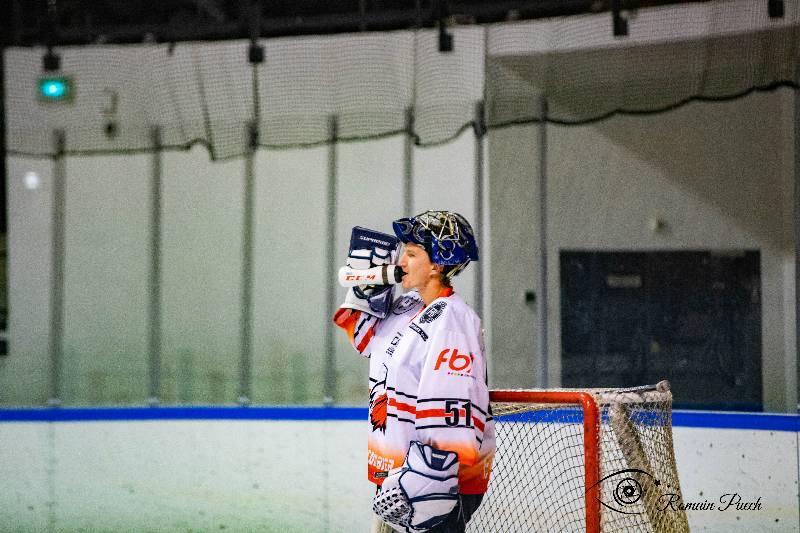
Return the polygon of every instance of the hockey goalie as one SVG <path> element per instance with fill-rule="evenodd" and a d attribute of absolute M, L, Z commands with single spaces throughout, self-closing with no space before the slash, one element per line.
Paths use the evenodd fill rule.
<path fill-rule="evenodd" d="M 453 289 L 452 278 L 478 257 L 478 247 L 471 227 L 463 216 L 447 211 L 431 211 L 393 221 L 394 236 L 356 227 L 352 233 L 345 277 L 351 286 L 333 321 L 346 332 L 356 351 L 369 360 L 369 400 L 368 477 L 377 487 L 372 507 L 376 515 L 372 532 L 394 532 L 462 533 L 487 490 L 495 448 L 494 423 L 490 414 L 485 355 L 480 318 Z M 406 292 L 395 299 L 394 284 L 398 282 Z"/>

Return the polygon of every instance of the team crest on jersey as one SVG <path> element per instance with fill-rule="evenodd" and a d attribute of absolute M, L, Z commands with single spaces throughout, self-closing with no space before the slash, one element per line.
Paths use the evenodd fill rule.
<path fill-rule="evenodd" d="M 388 408 L 388 395 L 386 389 L 386 376 L 388 372 L 387 366 L 383 364 L 384 372 L 383 380 L 376 383 L 370 390 L 369 403 L 369 416 L 373 431 L 379 430 L 384 433 L 386 431 Z"/>
<path fill-rule="evenodd" d="M 392 311 L 395 315 L 400 315 L 404 314 L 415 307 L 419 303 L 418 299 L 412 296 L 406 295 L 399 299 L 398 299 L 393 308 Z"/>
<path fill-rule="evenodd" d="M 428 323 L 432 322 L 438 318 L 446 307 L 447 303 L 443 301 L 439 301 L 431 305 L 422 315 L 419 320 L 419 323 Z"/>
<path fill-rule="evenodd" d="M 370 410 L 370 422 L 372 426 L 372 431 L 380 430 L 381 432 L 385 433 L 386 429 L 387 420 L 388 396 L 385 392 L 373 400 Z"/>

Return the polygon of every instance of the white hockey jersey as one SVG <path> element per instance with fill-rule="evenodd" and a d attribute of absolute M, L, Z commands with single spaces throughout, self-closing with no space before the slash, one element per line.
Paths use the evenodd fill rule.
<path fill-rule="evenodd" d="M 463 494 L 481 494 L 486 491 L 495 450 L 494 424 L 489 408 L 487 373 L 480 318 L 452 289 L 446 289 L 426 308 L 415 290 L 396 299 L 389 315 L 383 320 L 352 309 L 340 308 L 334 318 L 335 323 L 347 332 L 356 350 L 369 359 L 369 416 L 371 424 L 368 451 L 368 480 L 381 485 L 383 472 L 402 466 L 411 441 L 417 440 L 439 449 L 457 452 L 459 459 L 459 491 Z"/>

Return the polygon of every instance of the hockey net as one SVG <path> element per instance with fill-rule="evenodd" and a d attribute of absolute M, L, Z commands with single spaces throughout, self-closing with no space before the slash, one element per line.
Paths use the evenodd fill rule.
<path fill-rule="evenodd" d="M 491 391 L 492 411 L 496 421 L 497 449 L 489 489 L 479 510 L 470 522 L 468 532 L 588 531 L 593 533 L 622 531 L 685 532 L 689 530 L 685 512 L 679 510 L 680 490 L 673 449 L 671 425 L 671 394 L 668 382 L 664 381 L 656 385 L 626 389 Z"/>

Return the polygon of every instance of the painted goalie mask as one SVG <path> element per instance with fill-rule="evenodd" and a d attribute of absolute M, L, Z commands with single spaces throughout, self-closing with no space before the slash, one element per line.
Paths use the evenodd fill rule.
<path fill-rule="evenodd" d="M 467 220 L 460 214 L 448 211 L 428 211 L 412 217 L 398 219 L 393 222 L 393 229 L 398 238 L 405 243 L 414 243 L 424 248 L 430 257 L 432 262 L 439 265 L 460 267 L 449 271 L 448 276 L 454 275 L 465 267 L 469 262 L 478 260 L 478 248 L 472 228 Z"/>

